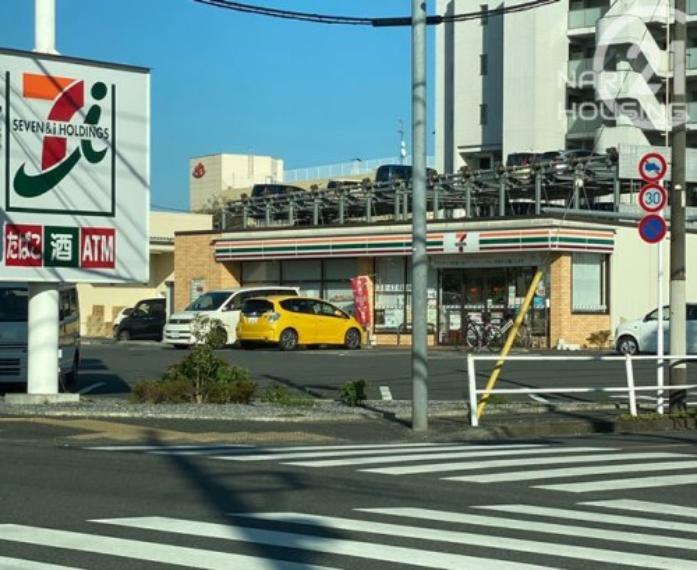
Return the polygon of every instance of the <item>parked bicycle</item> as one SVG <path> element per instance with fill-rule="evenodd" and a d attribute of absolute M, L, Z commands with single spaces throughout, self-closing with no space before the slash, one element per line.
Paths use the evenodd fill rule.
<path fill-rule="evenodd" d="M 500 352 L 504 345 L 510 331 L 514 324 L 514 314 L 508 314 L 504 320 L 497 324 L 492 323 L 488 316 L 485 316 L 482 322 L 475 321 L 468 317 L 465 329 L 465 343 L 468 349 L 478 351 L 485 347 L 492 352 Z M 532 341 L 529 327 L 523 322 L 517 330 L 513 346 L 519 348 L 530 348 Z"/>

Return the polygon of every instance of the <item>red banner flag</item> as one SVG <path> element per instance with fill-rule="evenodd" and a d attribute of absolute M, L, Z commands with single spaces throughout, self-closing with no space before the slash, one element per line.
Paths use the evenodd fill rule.
<path fill-rule="evenodd" d="M 354 297 L 354 314 L 356 319 L 368 330 L 372 324 L 372 319 L 371 302 L 369 290 L 369 276 L 358 276 L 350 279 Z"/>

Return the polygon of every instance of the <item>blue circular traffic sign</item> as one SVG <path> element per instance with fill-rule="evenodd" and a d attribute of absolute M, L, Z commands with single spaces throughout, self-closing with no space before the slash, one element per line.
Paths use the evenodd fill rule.
<path fill-rule="evenodd" d="M 639 162 L 639 174 L 641 178 L 647 182 L 656 182 L 664 177 L 667 171 L 667 163 L 664 157 L 660 154 L 656 152 L 650 152 L 643 155 Z"/>
<path fill-rule="evenodd" d="M 654 244 L 659 242 L 665 237 L 667 230 L 666 223 L 662 216 L 654 214 L 649 214 L 642 218 L 639 224 L 639 232 L 641 239 L 650 244 Z"/>

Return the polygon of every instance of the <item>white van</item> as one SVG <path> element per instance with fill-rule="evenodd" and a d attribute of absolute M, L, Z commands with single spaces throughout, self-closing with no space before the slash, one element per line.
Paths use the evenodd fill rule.
<path fill-rule="evenodd" d="M 0 283 L 0 383 L 27 383 L 27 330 L 28 308 L 28 289 L 26 284 L 18 283 Z M 75 286 L 60 286 L 59 301 L 59 356 L 60 384 L 63 389 L 76 385 L 80 359 L 80 322 L 78 296 Z"/>
<path fill-rule="evenodd" d="M 200 296 L 183 311 L 170 315 L 164 328 L 164 342 L 178 348 L 186 348 L 193 343 L 191 332 L 191 323 L 196 316 L 200 315 L 208 318 L 220 320 L 223 324 L 227 333 L 227 344 L 231 345 L 236 342 L 236 328 L 239 320 L 242 303 L 249 298 L 276 295 L 284 295 L 293 296 L 299 294 L 299 289 L 295 287 L 273 286 L 256 286 L 210 291 Z"/>

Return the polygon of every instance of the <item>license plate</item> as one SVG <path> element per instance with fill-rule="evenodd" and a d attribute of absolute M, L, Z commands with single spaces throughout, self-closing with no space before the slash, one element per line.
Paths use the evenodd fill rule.
<path fill-rule="evenodd" d="M 258 318 L 256 317 L 247 317 L 247 322 L 251 324 L 253 324 L 257 323 Z"/>

